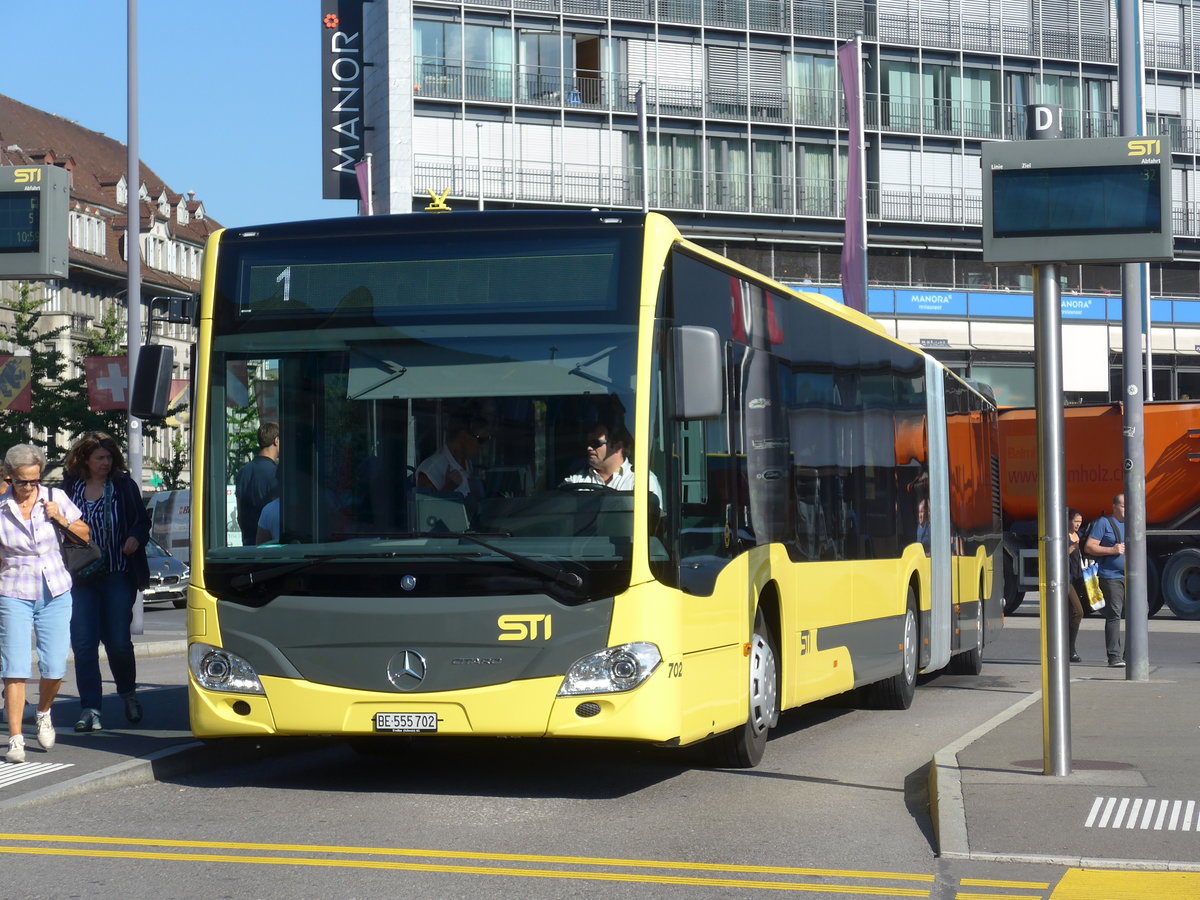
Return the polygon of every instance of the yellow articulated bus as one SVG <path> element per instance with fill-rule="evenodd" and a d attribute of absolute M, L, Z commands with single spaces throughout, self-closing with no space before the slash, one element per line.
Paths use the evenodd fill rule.
<path fill-rule="evenodd" d="M 368 742 L 394 735 L 612 739 L 678 747 L 705 742 L 716 765 L 755 766 L 781 711 L 855 688 L 873 705 L 908 708 L 920 671 L 979 672 L 986 637 L 1001 625 L 996 413 L 990 398 L 917 350 L 889 338 L 873 320 L 816 295 L 800 295 L 684 239 L 666 217 L 625 212 L 459 212 L 271 225 L 220 231 L 207 246 L 196 374 L 191 581 L 188 599 L 190 718 L 196 736 L 337 735 Z M 279 425 L 276 491 L 250 533 L 239 531 L 234 484 L 266 421 Z"/>

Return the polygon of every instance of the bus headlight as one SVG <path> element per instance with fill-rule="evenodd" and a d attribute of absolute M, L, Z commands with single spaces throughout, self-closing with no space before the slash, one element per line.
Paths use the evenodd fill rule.
<path fill-rule="evenodd" d="M 568 670 L 558 691 L 558 696 L 620 692 L 632 690 L 641 684 L 655 671 L 662 659 L 659 649 L 654 644 L 646 642 L 636 642 L 602 650 L 579 659 Z"/>
<path fill-rule="evenodd" d="M 216 691 L 265 694 L 264 690 L 256 672 L 248 661 L 234 653 L 200 642 L 190 644 L 188 654 L 191 673 L 202 687 Z"/>

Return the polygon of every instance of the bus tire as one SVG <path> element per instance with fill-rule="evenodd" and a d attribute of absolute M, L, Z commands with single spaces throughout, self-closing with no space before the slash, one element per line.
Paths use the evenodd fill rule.
<path fill-rule="evenodd" d="M 1192 548 L 1185 548 L 1177 551 L 1168 558 L 1163 568 L 1161 583 L 1161 593 L 1166 603 L 1178 618 L 1189 620 L 1200 619 L 1200 549 Z"/>
<path fill-rule="evenodd" d="M 757 615 L 751 641 L 749 660 L 749 708 L 747 720 L 744 724 L 711 740 L 710 759 L 715 766 L 726 768 L 753 768 L 760 762 L 764 754 L 770 729 L 777 724 L 779 715 L 779 678 L 777 645 L 760 609 Z"/>
<path fill-rule="evenodd" d="M 1160 611 L 1165 601 L 1164 595 L 1162 590 L 1161 567 L 1160 561 L 1152 556 L 1146 555 L 1146 590 L 1148 610 L 1148 617 L 1153 617 Z"/>
<path fill-rule="evenodd" d="M 970 650 L 952 656 L 948 668 L 951 674 L 972 676 L 980 674 L 983 666 L 984 628 L 984 604 L 981 598 L 977 605 L 975 646 Z"/>
<path fill-rule="evenodd" d="M 904 710 L 910 708 L 915 692 L 919 646 L 919 640 L 915 594 L 910 586 L 903 625 L 902 662 L 901 670 L 896 674 L 872 685 L 871 696 L 873 706 L 882 709 Z"/>
<path fill-rule="evenodd" d="M 1004 604 L 1003 611 L 1005 615 L 1012 615 L 1022 603 L 1025 592 L 1020 590 L 1018 584 L 1018 577 L 1014 561 L 1005 553 L 1004 558 L 1004 581 L 1003 585 L 1004 597 Z"/>

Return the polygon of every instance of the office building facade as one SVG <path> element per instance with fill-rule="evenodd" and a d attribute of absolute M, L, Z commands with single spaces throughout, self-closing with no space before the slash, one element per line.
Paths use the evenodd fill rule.
<path fill-rule="evenodd" d="M 980 255 L 980 147 L 987 141 L 1025 139 L 1025 107 L 1036 102 L 1062 106 L 1065 138 L 1118 135 L 1118 44 L 1116 4 L 1106 0 L 377 0 L 364 4 L 363 149 L 372 155 L 374 212 L 418 211 L 446 190 L 451 207 L 641 209 L 644 197 L 636 98 L 640 89 L 648 110 L 647 205 L 671 217 L 687 235 L 787 284 L 838 294 L 848 140 L 835 51 L 857 33 L 863 34 L 870 312 L 901 339 L 923 345 L 964 373 L 996 384 L 1003 402 L 1033 402 L 1031 274 L 1027 266 L 987 266 Z M 1154 397 L 1200 396 L 1200 178 L 1197 173 L 1197 5 L 1148 1 L 1143 4 L 1147 132 L 1171 140 L 1177 261 L 1150 267 Z M 1087 350 L 1077 364 L 1102 370 L 1075 399 L 1109 399 L 1120 356 L 1120 268 L 1115 265 L 1063 266 L 1064 320 L 1072 331 L 1067 347 Z"/>

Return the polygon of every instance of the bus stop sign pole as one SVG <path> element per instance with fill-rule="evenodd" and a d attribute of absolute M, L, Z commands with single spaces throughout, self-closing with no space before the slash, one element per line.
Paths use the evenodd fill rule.
<path fill-rule="evenodd" d="M 1065 482 L 1065 444 L 1063 418 L 1062 331 L 1061 292 L 1058 263 L 1033 266 L 1037 445 L 1039 465 L 1039 586 L 1042 651 L 1043 728 L 1043 774 L 1063 776 L 1071 774 L 1071 749 L 1067 593 L 1068 587 Z M 1062 138 L 1061 107 L 1038 105 L 1027 107 L 1027 139 L 1034 140 Z"/>

